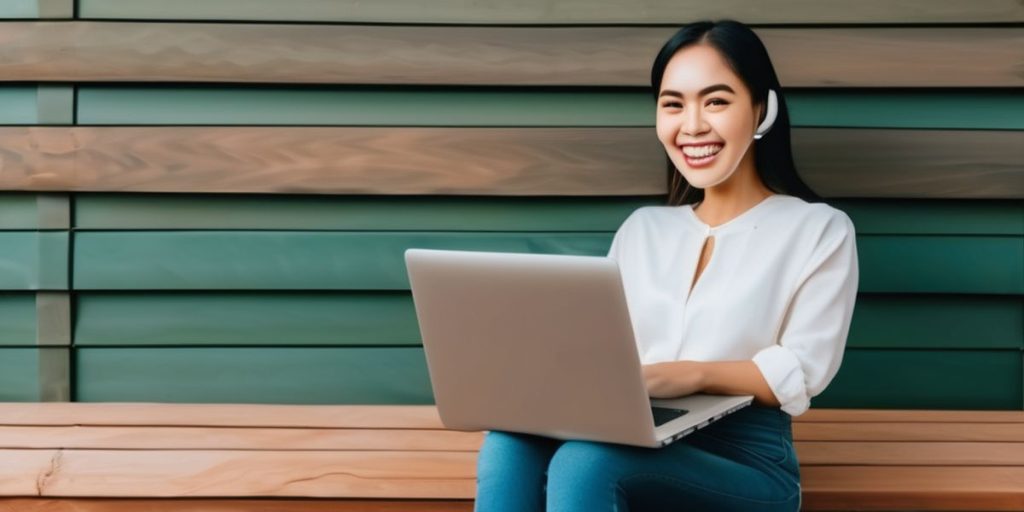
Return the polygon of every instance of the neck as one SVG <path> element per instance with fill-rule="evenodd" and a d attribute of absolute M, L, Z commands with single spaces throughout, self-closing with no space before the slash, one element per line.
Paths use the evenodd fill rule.
<path fill-rule="evenodd" d="M 705 224 L 713 226 L 727 222 L 756 205 L 774 193 L 763 184 L 757 174 L 753 159 L 754 152 L 752 147 L 741 161 L 738 168 L 729 179 L 713 187 L 706 188 L 704 198 L 694 210 Z"/>

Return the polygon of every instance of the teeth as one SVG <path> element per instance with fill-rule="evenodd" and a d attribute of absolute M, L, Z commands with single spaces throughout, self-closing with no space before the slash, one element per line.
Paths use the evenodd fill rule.
<path fill-rule="evenodd" d="M 696 158 L 709 156 L 718 152 L 722 149 L 723 145 L 708 145 L 706 146 L 685 146 L 681 149 L 685 155 Z"/>

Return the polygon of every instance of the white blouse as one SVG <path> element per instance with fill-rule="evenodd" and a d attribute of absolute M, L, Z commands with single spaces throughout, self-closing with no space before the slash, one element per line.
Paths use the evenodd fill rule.
<path fill-rule="evenodd" d="M 681 360 L 705 361 L 754 360 L 785 412 L 797 417 L 810 407 L 810 399 L 824 390 L 840 368 L 857 294 L 859 275 L 854 225 L 845 213 L 823 203 L 810 203 L 793 196 L 776 193 L 726 223 L 712 227 L 699 220 L 691 205 L 642 207 L 633 212 L 616 232 L 608 256 L 618 262 L 642 364 Z M 691 284 L 707 237 L 715 237 L 712 255 L 691 293 Z"/>

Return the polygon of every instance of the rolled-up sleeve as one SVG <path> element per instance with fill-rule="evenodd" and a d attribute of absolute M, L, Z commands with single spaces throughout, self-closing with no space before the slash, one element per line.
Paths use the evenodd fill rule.
<path fill-rule="evenodd" d="M 781 409 L 792 416 L 803 414 L 810 406 L 810 399 L 822 392 L 834 378 L 841 364 L 854 308 L 859 280 L 859 272 L 854 225 L 846 214 L 835 209 L 797 282 L 797 287 L 784 317 L 777 343 L 758 352 L 753 359 L 781 405 Z"/>

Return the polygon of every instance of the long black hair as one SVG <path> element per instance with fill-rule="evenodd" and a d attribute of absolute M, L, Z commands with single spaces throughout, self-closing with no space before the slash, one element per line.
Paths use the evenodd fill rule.
<path fill-rule="evenodd" d="M 808 202 L 821 202 L 822 198 L 806 185 L 798 175 L 792 156 L 789 114 L 777 76 L 766 49 L 759 37 L 743 23 L 729 19 L 714 22 L 709 20 L 694 22 L 683 27 L 666 42 L 655 59 L 652 67 L 651 80 L 654 97 L 657 102 L 665 69 L 669 61 L 679 50 L 695 44 L 706 44 L 717 50 L 750 91 L 754 104 L 766 105 L 769 88 L 775 90 L 778 101 L 778 114 L 773 126 L 765 136 L 755 142 L 755 167 L 762 182 L 774 192 L 799 197 Z M 691 186 L 666 154 L 669 186 L 668 204 L 675 206 L 700 202 L 704 197 L 704 190 Z"/>

